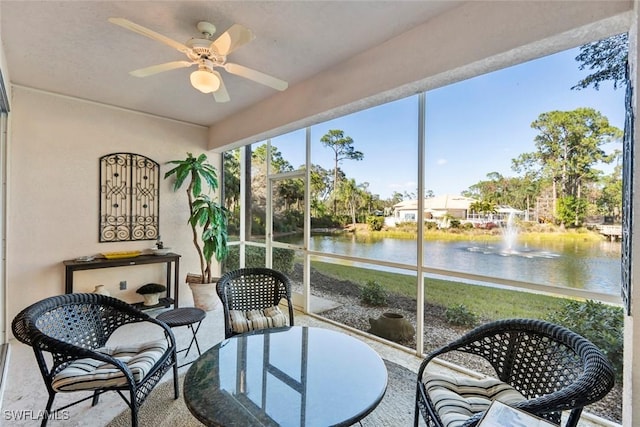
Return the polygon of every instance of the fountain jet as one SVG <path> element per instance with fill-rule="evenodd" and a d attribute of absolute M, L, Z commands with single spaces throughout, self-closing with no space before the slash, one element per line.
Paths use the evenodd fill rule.
<path fill-rule="evenodd" d="M 503 239 L 503 246 L 504 252 L 508 253 L 512 253 L 516 252 L 515 245 L 517 243 L 518 229 L 514 219 L 514 213 L 510 212 L 505 226 L 501 226 L 502 233 Z"/>
<path fill-rule="evenodd" d="M 510 212 L 507 219 L 506 224 L 500 226 L 502 237 L 502 241 L 500 246 L 474 246 L 466 248 L 470 252 L 503 256 L 515 256 L 527 258 L 555 258 L 560 255 L 547 251 L 539 251 L 533 250 L 527 247 L 522 248 L 517 246 L 519 231 L 518 227 L 515 221 L 515 212 Z"/>

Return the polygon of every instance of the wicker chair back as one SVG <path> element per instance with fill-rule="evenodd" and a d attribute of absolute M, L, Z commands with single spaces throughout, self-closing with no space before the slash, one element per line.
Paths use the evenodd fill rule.
<path fill-rule="evenodd" d="M 121 325 L 138 321 L 146 320 L 148 316 L 143 313 L 130 313 L 129 305 L 120 300 L 113 298 L 106 298 L 98 294 L 84 294 L 82 298 L 77 297 L 69 298 L 65 295 L 49 298 L 27 308 L 14 319 L 14 334 L 18 340 L 29 345 L 43 337 L 54 339 L 81 347 L 91 349 L 102 347 L 114 331 Z"/>
<path fill-rule="evenodd" d="M 138 426 L 138 409 L 155 385 L 166 372 L 173 368 L 175 398 L 179 397 L 175 339 L 169 327 L 123 301 L 105 295 L 90 293 L 73 293 L 48 298 L 35 303 L 21 311 L 13 320 L 12 327 L 13 334 L 19 341 L 32 347 L 39 367 L 49 394 L 46 409 L 43 413 L 42 426 L 46 426 L 55 396 L 58 392 L 52 386 L 55 375 L 75 361 L 82 359 L 91 359 L 114 366 L 124 376 L 126 384 L 93 389 L 93 394 L 56 410 L 61 410 L 91 398 L 93 406 L 97 404 L 99 395 L 107 391 L 116 390 L 132 410 L 132 427 Z M 136 381 L 128 366 L 120 360 L 105 353 L 94 350 L 104 346 L 113 332 L 121 326 L 139 322 L 150 322 L 163 329 L 167 344 L 167 349 L 143 378 Z M 45 353 L 52 355 L 52 360 L 48 363 Z M 129 391 L 128 399 L 120 390 Z"/>
<path fill-rule="evenodd" d="M 539 320 L 525 319 L 507 319 L 489 323 L 474 329 L 457 340 L 430 353 L 423 361 L 419 370 L 415 422 L 420 411 L 430 427 L 443 425 L 425 389 L 422 379 L 427 365 L 436 357 L 455 351 L 463 352 L 479 356 L 488 361 L 495 371 L 495 376 L 504 382 L 510 384 L 529 400 L 513 406 L 541 417 L 560 425 L 561 411 L 571 411 L 567 426 L 576 426 L 583 407 L 599 400 L 609 392 L 614 384 L 614 370 L 602 352 L 592 343 L 583 337 L 561 326 Z M 484 413 L 479 413 L 467 421 L 463 426 L 475 426 Z"/>
<path fill-rule="evenodd" d="M 282 300 L 286 300 L 288 306 L 289 326 L 294 326 L 293 305 L 291 299 L 291 286 L 289 278 L 279 271 L 267 268 L 241 268 L 226 273 L 219 279 L 216 289 L 223 306 L 225 321 L 225 337 L 227 338 L 235 334 L 232 329 L 230 319 L 230 310 L 248 311 L 253 310 L 260 310 L 279 305 Z"/>

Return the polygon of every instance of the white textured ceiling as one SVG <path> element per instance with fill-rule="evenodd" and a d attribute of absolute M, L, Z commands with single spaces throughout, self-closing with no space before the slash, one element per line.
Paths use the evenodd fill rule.
<path fill-rule="evenodd" d="M 217 36 L 234 23 L 240 23 L 253 31 L 257 39 L 230 54 L 228 60 L 272 75 L 289 82 L 290 87 L 416 26 L 443 12 L 459 6 L 461 1 L 233 1 L 161 1 L 153 2 L 131 1 L 2 1 L 0 3 L 1 31 L 11 83 L 207 126 L 275 94 L 273 89 L 221 71 L 231 99 L 227 104 L 216 103 L 212 96 L 198 92 L 189 84 L 189 75 L 194 69 L 178 69 L 143 78 L 129 76 L 128 71 L 166 62 L 186 59 L 183 54 L 159 42 L 107 22 L 108 17 L 123 17 L 182 43 L 199 34 L 195 25 L 200 21 L 208 21 L 217 26 Z"/>

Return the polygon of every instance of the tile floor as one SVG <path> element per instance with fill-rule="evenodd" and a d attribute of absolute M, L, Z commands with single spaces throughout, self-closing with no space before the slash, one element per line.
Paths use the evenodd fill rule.
<path fill-rule="evenodd" d="M 44 410 L 48 396 L 31 348 L 13 339 L 10 343 L 7 374 L 0 416 L 0 426 L 40 426 L 39 414 Z M 82 427 L 103 427 L 117 415 L 127 409 L 126 403 L 115 393 L 107 393 L 101 396 L 99 405 L 92 408 L 89 401 L 68 408 L 64 415 L 66 419 L 50 420 L 47 426 Z M 421 359 L 409 352 L 403 351 L 377 340 L 371 339 L 319 319 L 296 312 L 296 325 L 331 328 L 353 335 L 366 342 L 384 358 L 417 372 Z M 208 312 L 198 333 L 198 341 L 202 350 L 207 349 L 224 339 L 222 309 L 219 307 Z M 187 347 L 192 334 L 187 327 L 174 328 L 179 349 Z M 56 395 L 54 409 L 79 398 L 77 393 L 63 394 Z M 617 426 L 616 424 L 596 423 L 581 419 L 580 427 L 603 426 Z M 197 353 L 193 347 L 186 360 L 183 353 L 179 354 L 179 364 L 197 357 Z M 115 339 L 126 339 L 131 336 L 131 330 L 126 330 Z M 180 368 L 179 373 L 185 373 L 189 365 Z M 169 372 L 162 380 L 171 380 L 172 376 Z M 161 310 L 149 313 L 153 315 L 160 314 Z M 141 419 L 141 427 L 145 426 Z"/>

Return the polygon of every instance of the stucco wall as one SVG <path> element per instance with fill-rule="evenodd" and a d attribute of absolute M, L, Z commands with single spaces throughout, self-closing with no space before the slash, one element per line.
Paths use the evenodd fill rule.
<path fill-rule="evenodd" d="M 154 241 L 107 243 L 98 243 L 99 191 L 99 157 L 112 152 L 131 152 L 146 155 L 161 164 L 161 177 L 169 168 L 167 161 L 186 157 L 186 152 L 197 154 L 205 151 L 207 140 L 206 128 L 140 114 L 97 104 L 18 87 L 13 87 L 10 131 L 7 257 L 7 320 L 11 320 L 20 309 L 40 299 L 65 292 L 63 260 L 106 251 L 145 249 L 153 246 Z M 181 255 L 181 278 L 189 271 L 199 271 L 187 223 L 186 193 L 173 193 L 169 181 L 162 180 L 160 192 L 160 233 L 165 244 Z M 164 269 L 162 263 L 149 266 L 126 267 L 76 272 L 75 291 L 91 291 L 97 283 L 105 285 L 113 295 L 128 301 L 140 301 L 134 289 L 148 282 L 164 283 Z M 180 295 L 185 305 L 192 302 L 189 288 L 183 284 Z M 119 280 L 128 280 L 128 291 L 118 291 Z"/>

